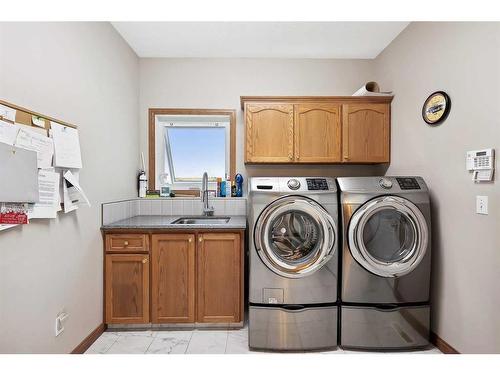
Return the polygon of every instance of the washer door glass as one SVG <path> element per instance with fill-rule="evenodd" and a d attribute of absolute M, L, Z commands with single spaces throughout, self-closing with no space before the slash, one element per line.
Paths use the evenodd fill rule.
<path fill-rule="evenodd" d="M 277 200 L 264 209 L 256 224 L 255 232 L 255 239 L 256 249 L 264 263 L 273 271 L 282 276 L 296 278 L 308 275 L 316 271 L 331 258 L 333 254 L 336 235 L 334 222 L 330 215 L 318 204 L 313 200 L 300 196 L 289 196 Z"/>
<path fill-rule="evenodd" d="M 428 230 L 425 218 L 417 207 L 412 202 L 400 197 L 386 196 L 373 199 L 358 209 L 351 218 L 348 233 L 349 247 L 352 255 L 365 269 L 377 275 L 385 277 L 393 277 L 402 276 L 411 272 L 416 268 L 426 253 L 428 240 Z"/>

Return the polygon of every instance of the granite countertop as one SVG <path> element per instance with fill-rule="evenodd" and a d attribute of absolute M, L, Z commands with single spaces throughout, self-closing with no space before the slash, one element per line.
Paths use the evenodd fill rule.
<path fill-rule="evenodd" d="M 246 216 L 223 216 L 231 219 L 226 223 L 190 224 L 171 224 L 176 220 L 182 217 L 191 217 L 188 215 L 183 216 L 145 215 L 140 215 L 101 226 L 101 229 L 105 230 L 114 229 L 246 229 Z"/>

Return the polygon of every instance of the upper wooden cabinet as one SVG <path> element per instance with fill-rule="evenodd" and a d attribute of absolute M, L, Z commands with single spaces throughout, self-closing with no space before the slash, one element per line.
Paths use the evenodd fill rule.
<path fill-rule="evenodd" d="M 293 161 L 293 150 L 294 114 L 293 105 L 279 104 L 269 104 L 259 105 L 249 104 L 245 107 L 246 129 L 246 162 L 257 163 L 285 163 Z"/>
<path fill-rule="evenodd" d="M 241 97 L 242 107 L 245 111 L 246 142 L 245 163 L 385 163 L 390 161 L 390 104 L 393 97 Z"/>
<path fill-rule="evenodd" d="M 341 118 L 340 113 L 341 109 L 340 105 L 320 104 L 299 104 L 294 106 L 294 147 L 295 145 L 294 158 L 295 162 L 309 163 L 314 162 L 341 162 Z"/>
<path fill-rule="evenodd" d="M 195 321 L 195 234 L 174 233 L 170 234 L 152 234 L 152 251 L 151 314 L 153 323 L 189 323 Z"/>
<path fill-rule="evenodd" d="M 345 104 L 342 109 L 343 117 L 343 161 L 350 163 L 372 163 L 376 162 L 380 163 L 389 162 L 390 144 L 390 108 L 389 104 L 373 104 L 366 103 L 362 104 Z"/>

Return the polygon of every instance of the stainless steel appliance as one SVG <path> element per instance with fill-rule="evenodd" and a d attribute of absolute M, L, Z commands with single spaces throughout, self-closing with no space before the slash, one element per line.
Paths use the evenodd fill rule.
<path fill-rule="evenodd" d="M 302 350 L 335 347 L 337 343 L 337 327 L 338 307 L 337 302 L 338 244 L 338 199 L 335 181 L 331 178 L 251 178 L 249 182 L 249 247 L 250 251 L 249 322 L 249 347 L 259 349 L 286 350 Z"/>
<path fill-rule="evenodd" d="M 340 345 L 347 348 L 392 350 L 393 349 L 414 349 L 429 345 L 430 309 L 429 297 L 431 264 L 430 219 L 430 201 L 427 186 L 421 177 L 354 177 L 337 179 L 340 191 L 343 232 L 341 279 Z"/>

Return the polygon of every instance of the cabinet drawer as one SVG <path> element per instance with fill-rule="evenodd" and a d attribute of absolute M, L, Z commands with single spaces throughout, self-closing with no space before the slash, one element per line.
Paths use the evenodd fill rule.
<path fill-rule="evenodd" d="M 106 236 L 106 252 L 149 252 L 149 236 L 146 234 L 110 234 Z"/>

